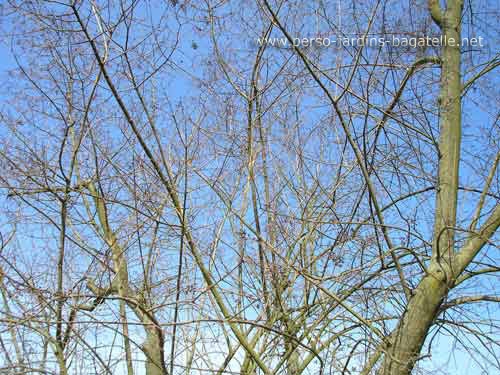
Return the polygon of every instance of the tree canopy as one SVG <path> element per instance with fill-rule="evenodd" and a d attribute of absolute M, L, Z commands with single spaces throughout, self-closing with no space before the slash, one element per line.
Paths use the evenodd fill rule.
<path fill-rule="evenodd" d="M 297 375 L 318 374 L 366 375 L 457 374 L 457 367 L 492 374 L 500 369 L 498 228 L 500 224 L 498 65 L 498 4 L 494 1 L 446 1 L 234 0 L 171 1 L 122 0 L 10 0 L 0 6 L 1 43 L 7 59 L 3 66 L 0 114 L 0 374 L 97 374 L 158 375 L 193 374 Z"/>

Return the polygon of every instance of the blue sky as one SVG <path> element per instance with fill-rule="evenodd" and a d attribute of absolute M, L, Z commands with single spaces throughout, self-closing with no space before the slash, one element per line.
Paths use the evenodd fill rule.
<path fill-rule="evenodd" d="M 158 87 L 170 92 L 170 100 L 173 106 L 186 96 L 208 95 L 199 93 L 195 77 L 202 77 L 206 72 L 199 67 L 198 62 L 212 55 L 213 51 L 210 43 L 206 36 L 194 29 L 184 28 L 180 43 L 179 51 L 173 56 L 174 64 L 171 71 L 164 81 L 158 83 Z M 468 97 L 464 109 L 464 148 L 482 148 L 486 146 L 484 136 L 477 134 L 479 128 L 488 127 L 494 120 L 496 108 L 487 105 L 479 92 L 472 92 Z M 248 47 L 253 36 L 241 36 L 243 30 L 235 30 L 234 35 L 225 34 L 223 42 L 235 52 L 234 58 L 254 52 Z M 482 374 L 481 369 L 474 365 L 468 363 L 468 358 L 457 352 L 448 370 L 459 375 L 472 374 Z M 438 368 L 448 360 L 452 341 L 442 336 L 439 341 L 432 359 Z M 0 53 L 2 57 L 0 63 L 1 77 L 5 76 L 7 71 L 16 66 L 8 41 L 4 41 L 0 46 Z M 468 184 L 477 182 L 473 167 L 465 163 L 461 179 Z M 321 111 L 302 114 L 302 120 L 304 124 L 312 124 L 326 113 Z M 468 195 L 461 207 L 464 213 L 471 210 L 470 202 L 476 198 Z M 305 98 L 302 104 L 312 109 L 317 103 L 315 98 Z M 333 60 L 334 53 L 329 51 L 323 55 L 325 64 Z M 498 75 L 491 74 L 491 85 L 498 84 Z M 485 38 L 488 48 L 494 51 L 496 47 L 492 44 L 491 39 Z M 276 50 L 272 52 L 275 56 L 287 56 L 284 52 Z M 5 108 L 4 94 L 0 104 L 0 108 Z M 302 31 L 306 34 L 312 31 L 305 27 Z M 2 29 L 9 29 L 9 25 L 3 24 Z M 419 87 L 415 82 L 417 91 L 426 89 Z M 490 7 L 495 2 L 488 2 Z M 490 31 L 490 36 L 496 33 Z M 484 157 L 486 163 L 489 157 Z M 314 150 L 314 145 L 309 146 Z M 270 72 L 275 68 L 271 67 Z M 279 32 L 275 33 L 280 36 Z"/>

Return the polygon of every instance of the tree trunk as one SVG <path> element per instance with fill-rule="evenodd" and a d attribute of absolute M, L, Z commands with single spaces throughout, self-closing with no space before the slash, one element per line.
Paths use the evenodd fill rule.
<path fill-rule="evenodd" d="M 144 342 L 143 347 L 146 357 L 146 363 L 145 367 L 146 371 L 146 375 L 167 375 L 168 373 L 165 367 L 163 347 L 163 338 L 159 334 L 155 328 L 146 328 L 147 337 L 145 343 Z"/>
<path fill-rule="evenodd" d="M 460 48 L 456 43 L 460 43 L 461 17 L 463 2 L 459 0 L 448 0 L 446 6 L 446 10 L 442 10 L 438 1 L 429 0 L 429 6 L 433 19 L 440 28 L 445 41 L 442 47 L 441 85 L 439 98 L 441 109 L 440 120 L 439 165 L 439 176 L 436 203 L 434 230 L 433 257 L 427 275 L 423 277 L 409 302 L 404 316 L 393 334 L 392 339 L 385 355 L 382 371 L 382 375 L 409 375 L 414 367 L 431 326 L 437 315 L 444 297 L 448 294 L 455 271 L 451 267 L 455 252 L 454 233 L 452 229 L 456 223 L 457 198 L 461 135 L 461 99 Z"/>

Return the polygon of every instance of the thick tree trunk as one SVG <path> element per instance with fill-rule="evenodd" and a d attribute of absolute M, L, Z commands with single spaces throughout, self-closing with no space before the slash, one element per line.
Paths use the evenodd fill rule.
<path fill-rule="evenodd" d="M 146 371 L 146 375 L 167 375 L 168 373 L 167 369 L 166 369 L 164 360 L 163 339 L 155 328 L 146 328 L 147 337 L 145 343 L 143 344 L 143 348 L 146 355 L 146 363 L 145 367 Z"/>
<path fill-rule="evenodd" d="M 444 272 L 439 269 L 432 270 L 431 266 L 431 273 L 422 280 L 419 285 L 414 291 L 414 294 L 407 307 L 407 311 L 393 334 L 393 339 L 390 346 L 386 351 L 383 366 L 383 375 L 405 375 L 410 374 L 418 358 L 428 332 L 438 312 L 442 301 L 448 290 Z"/>
<path fill-rule="evenodd" d="M 445 42 L 442 48 L 441 61 L 442 59 L 439 103 L 441 112 L 440 117 L 439 166 L 439 176 L 437 193 L 434 232 L 433 254 L 428 274 L 422 279 L 409 302 L 405 313 L 398 326 L 391 336 L 390 347 L 386 349 L 382 370 L 382 375 L 410 375 L 417 361 L 429 330 L 438 314 L 441 303 L 449 291 L 456 272 L 452 266 L 455 253 L 454 233 L 453 229 L 456 223 L 457 198 L 461 135 L 461 103 L 460 44 L 461 17 L 463 0 L 448 0 L 446 6 L 446 10 L 442 10 L 437 0 L 429 0 L 429 6 L 433 19 L 441 29 Z"/>

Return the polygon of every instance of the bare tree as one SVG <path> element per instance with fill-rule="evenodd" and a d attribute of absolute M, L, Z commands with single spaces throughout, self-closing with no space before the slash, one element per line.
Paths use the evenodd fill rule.
<path fill-rule="evenodd" d="M 486 372 L 498 370 L 498 278 L 497 229 L 500 224 L 499 187 L 498 89 L 493 80 L 499 59 L 488 39 L 495 39 L 477 9 L 495 10 L 493 2 L 467 3 L 458 0 L 418 2 L 365 1 L 348 4 L 337 1 L 124 1 L 11 1 L 3 7 L 2 24 L 18 66 L 4 80 L 6 91 L 1 110 L 0 181 L 4 193 L 0 271 L 2 368 L 6 373 L 111 374 L 324 374 L 328 373 L 398 375 L 436 371 L 435 347 L 452 335 L 454 347 L 445 349 L 450 355 L 463 351 Z M 439 371 L 453 373 L 453 365 Z"/>

